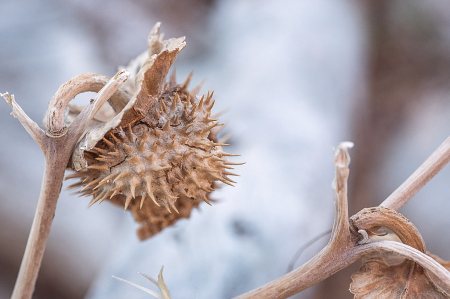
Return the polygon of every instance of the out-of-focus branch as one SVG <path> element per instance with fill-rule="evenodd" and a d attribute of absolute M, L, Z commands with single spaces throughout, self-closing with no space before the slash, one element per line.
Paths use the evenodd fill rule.
<path fill-rule="evenodd" d="M 416 171 L 385 200 L 380 205 L 394 210 L 398 210 L 403 206 L 421 189 L 446 165 L 450 162 L 450 136 L 434 151 Z"/>

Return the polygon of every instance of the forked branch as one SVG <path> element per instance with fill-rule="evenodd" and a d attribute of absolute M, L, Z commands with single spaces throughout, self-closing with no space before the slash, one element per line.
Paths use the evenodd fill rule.
<path fill-rule="evenodd" d="M 344 142 L 340 144 L 335 152 L 335 178 L 333 185 L 335 192 L 335 204 L 336 210 L 334 223 L 331 237 L 329 243 L 319 253 L 306 263 L 293 271 L 261 287 L 250 292 L 235 298 L 244 299 L 287 298 L 304 290 L 330 276 L 336 272 L 344 268 L 354 261 L 348 250 L 353 247 L 357 241 L 356 237 L 350 234 L 348 218 L 347 179 L 348 179 L 350 158 L 348 152 L 348 148 L 352 148 L 353 144 L 349 142 Z"/>
<path fill-rule="evenodd" d="M 65 170 L 74 147 L 99 109 L 118 89 L 122 83 L 126 81 L 129 75 L 126 71 L 122 71 L 107 82 L 92 102 L 88 105 L 67 130 L 63 127 L 64 134 L 56 134 L 46 133 L 26 115 L 17 103 L 7 93 L 2 95 L 13 109 L 12 115 L 18 118 L 21 123 L 43 150 L 46 162 L 41 191 L 35 215 L 16 283 L 13 290 L 12 299 L 30 299 L 33 293 L 36 280 L 44 252 L 52 221 L 55 213 L 57 201 L 60 193 Z M 53 103 L 48 110 L 49 124 L 57 125 L 61 123 L 59 117 L 64 115 L 65 106 L 76 94 L 70 94 L 65 100 L 55 97 Z"/>
<path fill-rule="evenodd" d="M 441 265 L 426 254 L 425 245 L 419 232 L 410 221 L 392 209 L 381 207 L 365 209 L 352 217 L 349 224 L 347 206 L 347 180 L 349 172 L 348 165 L 350 161 L 347 149 L 353 145 L 350 143 L 341 143 L 335 153 L 336 176 L 334 180 L 336 212 L 332 235 L 328 244 L 319 253 L 306 263 L 293 271 L 265 285 L 235 298 L 242 299 L 287 298 L 298 293 L 323 280 L 335 273 L 345 268 L 363 256 L 376 251 L 393 252 L 417 263 L 429 272 L 432 282 L 440 292 L 450 295 L 450 273 Z M 399 208 L 441 169 L 448 162 L 450 154 L 449 138 L 403 185 L 408 192 L 398 192 L 390 197 L 390 204 L 395 208 Z M 396 233 L 405 244 L 389 241 L 383 241 L 366 243 L 370 234 L 380 226 L 387 227 Z"/>

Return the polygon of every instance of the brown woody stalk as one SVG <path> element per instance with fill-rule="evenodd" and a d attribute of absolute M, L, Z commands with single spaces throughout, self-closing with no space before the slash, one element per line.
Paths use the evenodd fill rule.
<path fill-rule="evenodd" d="M 115 94 L 121 84 L 125 82 L 129 75 L 126 71 L 118 72 L 112 79 L 105 80 L 108 77 L 91 74 L 84 77 L 79 76 L 62 86 L 58 92 L 64 88 L 66 92 L 62 95 L 57 93 L 49 104 L 48 117 L 49 130 L 45 132 L 33 121 L 29 118 L 21 108 L 8 93 L 1 95 L 13 109 L 11 114 L 19 120 L 27 131 L 42 149 L 45 159 L 45 170 L 38 204 L 25 251 L 11 299 L 30 299 L 34 291 L 35 284 L 53 219 L 62 185 L 65 170 L 74 147 L 87 128 L 89 123 L 104 103 Z M 85 91 L 99 91 L 96 97 L 85 108 L 68 128 L 64 125 L 64 114 L 65 108 L 75 95 Z M 119 99 L 124 96 L 124 92 L 120 92 L 112 98 Z M 86 80 L 78 80 L 82 77 Z"/>
<path fill-rule="evenodd" d="M 349 171 L 348 166 L 350 161 L 347 149 L 353 145 L 349 143 L 342 143 L 337 150 L 335 156 L 336 175 L 334 186 L 336 193 L 336 215 L 331 238 L 328 244 L 315 256 L 303 265 L 289 273 L 263 286 L 237 297 L 239 299 L 288 298 L 314 285 L 348 266 L 363 256 L 372 252 L 379 251 L 396 253 L 415 262 L 430 272 L 435 276 L 434 281 L 440 290 L 450 295 L 450 273 L 440 264 L 424 253 L 425 248 L 421 236 L 412 224 L 405 218 L 395 212 L 405 204 L 435 175 L 450 161 L 450 137 L 400 186 L 400 187 L 381 204 L 379 208 L 365 209 L 352 217 L 352 227 L 349 227 L 347 204 L 347 180 Z M 389 241 L 384 241 L 365 243 L 367 235 L 375 228 L 383 225 L 393 230 L 406 244 Z M 417 246 L 420 250 L 411 246 Z"/>

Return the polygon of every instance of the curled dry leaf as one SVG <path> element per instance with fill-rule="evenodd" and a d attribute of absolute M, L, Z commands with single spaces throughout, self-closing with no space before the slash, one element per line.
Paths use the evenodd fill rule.
<path fill-rule="evenodd" d="M 135 85 L 128 85 L 126 90 L 135 92 L 125 108 L 106 122 L 95 128 L 90 129 L 78 145 L 72 156 L 72 168 L 77 172 L 65 178 L 81 178 L 78 183 L 73 184 L 70 188 L 81 188 L 84 196 L 93 196 L 92 204 L 107 200 L 131 210 L 136 221 L 142 224 L 137 233 L 141 240 L 147 239 L 181 218 L 189 218 L 192 209 L 204 201 L 210 204 L 209 194 L 215 189 L 217 180 L 229 185 L 236 183 L 227 176 L 236 174 L 228 171 L 231 165 L 238 165 L 227 160 L 227 156 L 234 156 L 223 151 L 222 146 L 227 144 L 217 143 L 215 127 L 222 126 L 210 116 L 214 102 L 212 92 L 202 97 L 198 96 L 199 87 L 189 92 L 188 87 L 192 74 L 181 84 L 177 84 L 174 71 L 169 82 L 165 82 L 166 75 L 180 50 L 184 47 L 184 38 L 165 40 L 159 34 L 159 23 L 152 30 L 148 41 L 149 55 L 141 55 L 126 68 L 131 71 L 141 66 L 135 78 Z"/>
<path fill-rule="evenodd" d="M 355 299 L 384 298 L 450 298 L 446 292 L 440 288 L 438 279 L 414 261 L 406 259 L 397 254 L 390 252 L 376 252 L 363 257 L 363 264 L 358 272 L 353 275 L 350 290 L 355 295 Z M 426 252 L 424 242 L 416 227 L 405 217 L 393 210 L 383 207 L 366 208 L 350 218 L 350 222 L 354 231 L 365 232 L 375 227 L 386 227 L 392 230 L 402 242 L 424 253 Z"/>
<path fill-rule="evenodd" d="M 352 282 L 350 286 L 350 291 L 355 295 L 354 299 L 385 299 L 400 298 L 404 299 L 411 298 L 450 298 L 450 296 L 437 288 L 424 269 L 413 261 L 401 258 L 399 255 L 385 252 L 376 252 L 363 258 L 363 264 L 358 272 L 352 275 Z"/>

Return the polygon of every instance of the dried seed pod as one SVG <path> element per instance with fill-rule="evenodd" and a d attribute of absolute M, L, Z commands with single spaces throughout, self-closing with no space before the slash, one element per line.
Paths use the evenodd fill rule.
<path fill-rule="evenodd" d="M 80 182 L 73 184 L 71 188 L 81 187 L 82 195 L 93 196 L 92 204 L 107 200 L 131 210 L 137 222 L 143 223 L 137 234 L 142 239 L 146 239 L 183 217 L 189 217 L 191 210 L 203 201 L 210 204 L 209 193 L 214 190 L 216 180 L 231 185 L 235 182 L 227 176 L 237 175 L 228 171 L 234 163 L 230 163 L 226 157 L 232 155 L 224 152 L 222 148 L 225 144 L 217 142 L 216 133 L 211 131 L 216 127 L 221 126 L 216 120 L 211 118 L 211 110 L 214 104 L 212 92 L 201 97 L 193 94 L 199 93 L 199 88 L 195 88 L 191 93 L 187 90 L 192 74 L 181 84 L 177 84 L 174 73 L 168 83 L 155 84 L 154 80 L 160 80 L 163 73 L 161 69 L 168 70 L 174 59 L 159 58 L 164 52 L 152 55 L 153 51 L 164 49 L 168 43 L 160 39 L 158 30 L 154 30 L 149 39 L 149 57 L 136 77 L 137 89 L 127 106 L 112 119 L 99 128 L 91 129 L 72 156 L 73 169 L 79 171 L 67 178 L 79 178 Z M 157 68 L 151 63 L 158 63 Z"/>
<path fill-rule="evenodd" d="M 92 195 L 94 198 L 91 204 L 119 194 L 126 196 L 125 205 L 125 210 L 134 198 L 141 197 L 142 204 L 148 197 L 157 205 L 176 210 L 175 203 L 179 195 L 209 203 L 207 194 L 213 190 L 212 186 L 213 182 L 218 180 L 230 185 L 234 182 L 227 176 L 233 174 L 227 171 L 227 161 L 221 146 L 208 138 L 212 127 L 216 126 L 217 122 L 209 121 L 211 95 L 193 100 L 189 103 L 189 93 L 178 86 L 166 90 L 160 98 L 158 107 L 153 107 L 143 119 L 134 126 L 129 125 L 126 129 L 121 127 L 114 129 L 87 154 L 88 166 L 83 179 L 85 186 L 83 190 L 83 195 Z"/>

